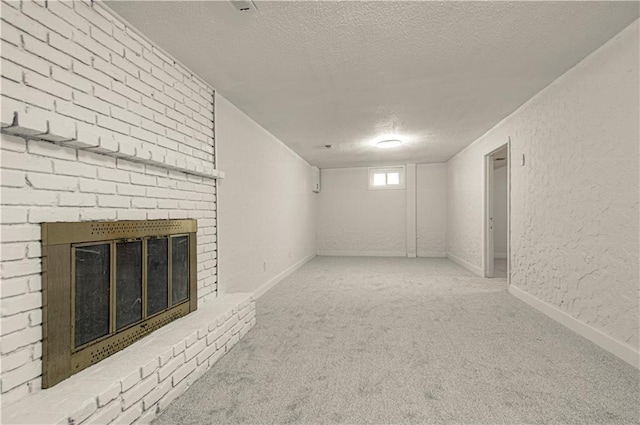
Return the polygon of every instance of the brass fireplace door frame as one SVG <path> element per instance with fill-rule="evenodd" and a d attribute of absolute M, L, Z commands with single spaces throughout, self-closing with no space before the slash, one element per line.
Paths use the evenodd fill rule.
<path fill-rule="evenodd" d="M 119 351 L 148 334 L 172 321 L 197 309 L 197 220 L 180 220 L 164 220 L 58 223 L 43 223 L 41 227 L 42 237 L 42 279 L 43 331 L 42 387 L 47 388 Z M 73 259 L 74 247 L 80 244 L 95 243 L 113 244 L 119 242 L 148 239 L 155 237 L 188 236 L 188 299 L 173 306 L 169 303 L 167 309 L 148 317 L 144 308 L 143 319 L 117 332 L 111 325 L 109 334 L 79 347 L 74 347 L 72 311 L 74 307 L 74 290 L 73 286 L 75 265 Z M 146 245 L 143 241 L 143 294 L 146 303 Z M 111 295 L 115 284 L 115 267 L 111 257 L 110 266 Z M 112 296 L 110 306 L 110 321 L 114 320 L 114 300 Z M 113 246 L 110 251 L 113 258 Z"/>

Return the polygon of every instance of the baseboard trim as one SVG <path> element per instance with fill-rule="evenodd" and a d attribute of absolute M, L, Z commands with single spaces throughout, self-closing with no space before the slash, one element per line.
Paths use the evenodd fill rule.
<path fill-rule="evenodd" d="M 299 261 L 283 271 L 266 282 L 257 289 L 253 294 L 254 300 L 260 297 L 282 280 L 300 268 L 304 265 L 311 260 L 316 257 L 316 252 Z"/>
<path fill-rule="evenodd" d="M 407 251 L 319 251 L 317 256 L 346 256 L 369 257 L 407 257 Z"/>
<path fill-rule="evenodd" d="M 446 258 L 447 256 L 446 252 L 434 251 L 418 251 L 417 256 L 421 258 Z"/>
<path fill-rule="evenodd" d="M 481 277 L 484 277 L 484 273 L 483 269 L 472 264 L 450 253 L 447 253 L 446 256 L 448 258 L 459 265 L 467 269 L 477 275 Z"/>
<path fill-rule="evenodd" d="M 575 318 L 551 305 L 544 302 L 530 294 L 510 284 L 507 291 L 517 298 L 556 321 L 625 361 L 640 370 L 640 353 L 636 351 L 631 347 L 614 339 L 595 328 Z"/>
<path fill-rule="evenodd" d="M 417 258 L 417 254 L 414 252 L 412 253 L 407 253 L 407 257 L 410 258 Z"/>

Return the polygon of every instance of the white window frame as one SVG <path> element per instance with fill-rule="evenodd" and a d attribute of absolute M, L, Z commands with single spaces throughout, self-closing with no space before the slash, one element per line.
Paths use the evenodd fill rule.
<path fill-rule="evenodd" d="M 403 164 L 402 166 L 374 167 L 368 168 L 368 190 L 401 190 L 406 188 L 405 178 L 406 172 L 406 168 Z M 375 185 L 373 183 L 375 174 L 379 174 L 381 173 L 399 173 L 399 184 L 395 184 Z"/>

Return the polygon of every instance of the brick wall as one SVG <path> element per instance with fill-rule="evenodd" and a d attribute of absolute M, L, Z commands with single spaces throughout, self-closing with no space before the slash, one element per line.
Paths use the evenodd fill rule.
<path fill-rule="evenodd" d="M 0 282 L 1 382 L 2 404 L 11 403 L 40 388 L 41 362 L 41 281 L 40 222 L 56 221 L 193 218 L 198 220 L 198 287 L 200 302 L 216 296 L 216 172 L 214 168 L 213 111 L 213 89 L 98 4 L 80 1 L 23 1 L 1 2 L 2 133 L 1 147 L 1 243 Z"/>

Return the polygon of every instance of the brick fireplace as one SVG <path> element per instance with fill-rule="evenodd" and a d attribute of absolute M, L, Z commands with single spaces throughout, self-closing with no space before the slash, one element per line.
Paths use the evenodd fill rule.
<path fill-rule="evenodd" d="M 197 306 L 197 222 L 193 220 L 144 220 L 140 221 L 103 221 L 42 224 L 42 242 L 43 346 L 42 388 L 49 388 L 72 375 L 112 355 L 167 324 L 196 310 Z"/>
<path fill-rule="evenodd" d="M 145 338 L 97 366 L 93 366 L 59 384 L 65 389 L 87 387 L 94 392 L 63 403 L 56 415 L 43 417 L 79 420 L 108 413 L 123 422 L 153 417 L 169 394 L 179 394 L 194 378 L 196 369 L 202 373 L 256 323 L 250 298 L 237 296 L 221 301 L 217 293 L 216 186 L 223 174 L 215 169 L 215 156 L 213 88 L 145 38 L 100 3 L 85 1 L 19 1 L 2 2 L 2 51 L 1 228 L 2 246 L 1 269 L 2 394 L 3 420 L 20 421 L 22 404 L 47 406 L 44 399 L 57 400 L 56 387 L 42 391 L 42 269 L 41 224 L 45 222 L 70 222 L 132 220 L 197 220 L 197 311 L 167 326 L 163 340 Z M 146 343 L 155 348 L 152 354 L 139 348 Z"/>

